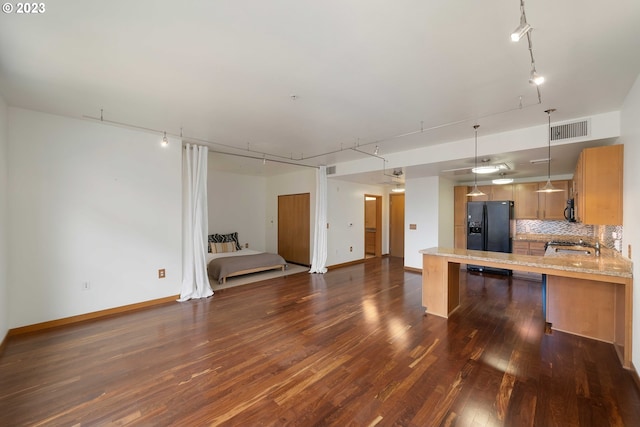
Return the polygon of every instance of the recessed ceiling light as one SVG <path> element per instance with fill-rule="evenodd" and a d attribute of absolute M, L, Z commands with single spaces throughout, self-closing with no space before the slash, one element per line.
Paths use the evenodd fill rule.
<path fill-rule="evenodd" d="M 500 185 L 513 183 L 512 182 L 515 180 L 511 178 L 498 178 L 500 179 L 496 179 L 492 180 L 492 183 L 495 184 Z"/>
<path fill-rule="evenodd" d="M 479 166 L 471 169 L 473 173 L 482 174 L 487 174 L 499 172 L 499 171 L 509 169 L 507 165 L 503 163 L 500 164 L 488 165 Z"/>

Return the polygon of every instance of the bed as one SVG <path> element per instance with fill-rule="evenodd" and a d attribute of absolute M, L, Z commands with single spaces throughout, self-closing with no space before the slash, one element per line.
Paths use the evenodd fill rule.
<path fill-rule="evenodd" d="M 210 280 L 221 284 L 225 284 L 227 278 L 252 273 L 278 269 L 284 271 L 287 267 L 286 261 L 279 254 L 267 253 L 245 248 L 241 248 L 224 252 L 213 252 L 207 254 L 207 270 Z"/>
<path fill-rule="evenodd" d="M 227 278 L 237 276 L 253 273 L 277 269 L 284 271 L 287 267 L 287 263 L 280 255 L 271 253 L 262 252 L 242 247 L 239 243 L 238 232 L 224 234 L 212 234 L 208 236 L 207 272 L 211 281 L 221 284 L 225 284 Z"/>

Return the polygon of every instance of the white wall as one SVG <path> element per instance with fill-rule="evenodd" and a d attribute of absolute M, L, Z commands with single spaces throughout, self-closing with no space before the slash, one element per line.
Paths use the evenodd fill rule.
<path fill-rule="evenodd" d="M 440 179 L 436 177 L 416 178 L 412 179 L 408 175 L 405 182 L 405 266 L 413 268 L 422 269 L 422 256 L 418 251 L 426 248 L 439 246 L 440 192 Z M 411 224 L 417 225 L 415 230 L 410 229 Z"/>
<path fill-rule="evenodd" d="M 278 224 L 278 196 L 282 195 L 310 193 L 310 218 L 311 222 L 310 231 L 310 242 L 313 249 L 314 241 L 315 214 L 316 192 L 316 177 L 317 169 L 302 167 L 299 172 L 290 173 L 268 178 L 267 180 L 266 199 L 266 214 L 263 220 L 265 224 L 265 229 L 266 251 L 276 253 L 278 244 L 277 238 Z M 311 248 L 309 256 L 310 263 L 313 255 Z"/>
<path fill-rule="evenodd" d="M 9 227 L 7 197 L 8 188 L 7 175 L 8 161 L 7 163 L 8 139 L 8 111 L 7 106 L 2 97 L 0 97 L 0 344 L 5 338 L 9 328 L 9 317 L 8 272 L 8 231 Z"/>
<path fill-rule="evenodd" d="M 366 185 L 337 179 L 329 178 L 327 184 L 327 195 L 328 213 L 327 218 L 329 225 L 327 232 L 327 266 L 335 265 L 363 259 L 365 255 L 365 224 L 364 220 L 365 204 L 365 195 L 382 196 L 382 248 L 382 254 L 388 253 L 388 228 L 389 224 L 388 211 L 388 193 L 383 186 Z"/>
<path fill-rule="evenodd" d="M 9 263 L 10 327 L 17 327 L 179 294 L 181 279 L 181 166 L 182 150 L 180 141 L 170 140 L 169 148 L 159 146 L 160 136 L 101 124 L 13 108 L 9 112 Z M 157 279 L 158 268 L 166 268 L 166 279 Z M 90 284 L 90 290 L 83 290 L 84 281 Z"/>
<path fill-rule="evenodd" d="M 209 234 L 217 233 L 222 234 L 233 232 L 238 232 L 240 243 L 244 246 L 245 242 L 249 244 L 249 248 L 261 251 L 266 249 L 265 219 L 266 215 L 266 178 L 225 172 L 216 171 L 209 167 L 208 172 L 208 196 Z M 211 152 L 208 156 L 215 156 Z"/>
<path fill-rule="evenodd" d="M 438 214 L 438 246 L 454 248 L 454 182 L 441 178 L 438 182 L 439 195 Z"/>
<path fill-rule="evenodd" d="M 633 276 L 637 279 L 634 287 L 633 304 L 634 309 L 633 318 L 633 335 L 632 362 L 636 369 L 640 368 L 640 285 L 637 280 L 640 276 L 640 269 L 638 253 L 640 249 L 640 226 L 638 222 L 638 212 L 640 212 L 640 175 L 636 169 L 640 160 L 640 122 L 638 118 L 640 114 L 640 75 L 628 95 L 621 111 L 621 137 L 618 142 L 624 144 L 624 174 L 623 237 L 623 254 L 628 255 L 627 246 L 632 245 Z"/>

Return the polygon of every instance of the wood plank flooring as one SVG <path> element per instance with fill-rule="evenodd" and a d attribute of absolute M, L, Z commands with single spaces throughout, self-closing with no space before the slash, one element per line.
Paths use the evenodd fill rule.
<path fill-rule="evenodd" d="M 165 426 L 546 426 L 632 426 L 640 421 L 640 396 L 630 373 L 622 369 L 611 345 L 562 333 L 544 334 L 540 282 L 496 276 L 461 275 L 462 306 L 449 320 L 425 315 L 421 302 L 421 275 L 404 271 L 401 259 L 384 258 L 330 271 L 324 275 L 299 274 L 219 291 L 211 299 L 163 305 L 132 313 L 10 338 L 0 359 L 0 426 Z"/>

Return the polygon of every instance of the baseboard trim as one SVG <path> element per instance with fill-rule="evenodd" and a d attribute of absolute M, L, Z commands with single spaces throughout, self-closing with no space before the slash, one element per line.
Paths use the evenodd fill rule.
<path fill-rule="evenodd" d="M 422 269 L 418 268 L 411 267 L 405 266 L 404 265 L 404 270 L 407 271 L 422 274 Z"/>
<path fill-rule="evenodd" d="M 0 350 L 4 348 L 5 340 L 9 337 L 43 330 L 92 320 L 96 319 L 125 313 L 152 307 L 158 305 L 176 301 L 180 297 L 178 295 L 157 299 L 98 311 L 39 323 L 11 329 L 8 332 L 7 336 L 3 342 Z"/>
<path fill-rule="evenodd" d="M 349 262 L 327 266 L 327 270 L 332 270 L 344 267 L 360 264 L 365 262 L 365 259 L 358 259 L 360 260 L 349 261 Z"/>
<path fill-rule="evenodd" d="M 630 364 L 630 369 L 632 376 L 632 377 L 637 388 L 640 392 L 640 378 L 636 369 L 632 361 Z"/>
<path fill-rule="evenodd" d="M 0 355 L 2 355 L 4 351 L 8 337 L 9 336 L 8 332 L 7 332 L 0 343 Z"/>

